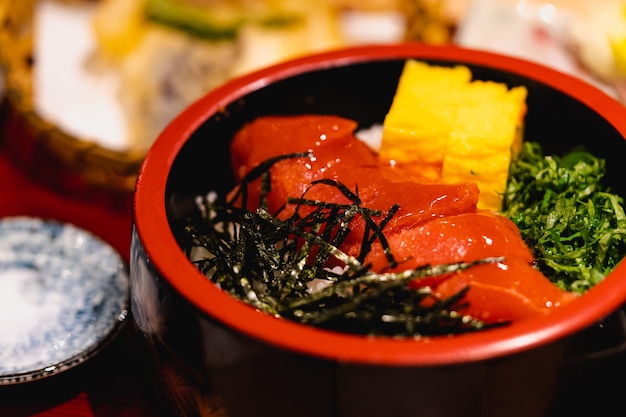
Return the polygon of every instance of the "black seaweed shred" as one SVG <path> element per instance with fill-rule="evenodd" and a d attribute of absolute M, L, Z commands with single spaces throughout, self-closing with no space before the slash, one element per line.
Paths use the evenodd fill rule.
<path fill-rule="evenodd" d="M 323 179 L 311 183 L 309 188 L 324 186 L 337 188 L 351 203 L 342 204 L 306 199 L 307 191 L 299 198 L 291 198 L 284 203 L 295 206 L 294 214 L 284 221 L 268 212 L 267 197 L 271 187 L 270 168 L 282 159 L 310 157 L 311 153 L 293 153 L 269 159 L 250 171 L 230 199 L 202 198 L 201 214 L 188 221 L 181 245 L 203 274 L 225 291 L 264 312 L 282 318 L 341 332 L 401 337 L 414 337 L 457 334 L 505 325 L 510 323 L 487 324 L 473 317 L 458 313 L 466 304 L 464 297 L 467 287 L 449 298 L 438 299 L 428 287 L 410 286 L 409 281 L 438 275 L 453 274 L 481 263 L 502 262 L 504 258 L 489 258 L 474 262 L 430 266 L 394 273 L 374 273 L 364 261 L 375 242 L 382 246 L 390 268 L 398 266 L 383 231 L 400 207 L 395 205 L 385 212 L 362 207 L 357 187 L 353 190 L 338 181 Z M 562 157 L 544 155 L 538 143 L 525 141 L 520 155 L 511 165 L 502 213 L 517 225 L 526 243 L 534 252 L 538 269 L 561 289 L 583 293 L 601 281 L 626 255 L 626 218 L 622 198 L 601 184 L 605 173 L 604 161 L 583 150 L 575 150 Z M 350 231 L 349 224 L 357 215 L 367 222 L 358 257 L 350 257 L 338 249 Z M 240 208 L 248 206 L 250 183 L 261 180 L 261 191 L 257 210 L 253 212 Z"/>
<path fill-rule="evenodd" d="M 363 207 L 358 192 L 337 181 L 324 179 L 313 182 L 309 188 L 322 186 L 338 188 L 351 204 L 342 204 L 306 199 L 307 191 L 299 198 L 292 198 L 285 203 L 295 206 L 294 214 L 284 220 L 277 218 L 277 213 L 269 213 L 266 196 L 270 189 L 270 169 L 273 164 L 287 158 L 309 157 L 309 153 L 294 153 L 269 159 L 251 171 L 228 199 L 206 197 L 201 199 L 201 215 L 187 222 L 182 246 L 201 272 L 227 292 L 258 309 L 274 316 L 331 330 L 359 334 L 405 337 L 415 337 L 463 333 L 503 325 L 508 323 L 489 324 L 458 312 L 465 305 L 463 299 L 468 287 L 448 298 L 440 299 L 426 286 L 418 288 L 407 283 L 422 278 L 456 273 L 482 263 L 501 262 L 504 258 L 490 258 L 468 263 L 457 263 L 429 266 L 401 272 L 375 273 L 363 262 L 375 241 L 382 245 L 391 268 L 397 265 L 383 232 L 386 225 L 399 208 L 396 204 L 384 212 Z M 338 249 L 350 231 L 349 224 L 358 215 L 367 222 L 359 255 L 352 258 Z M 261 195 L 256 212 L 246 210 L 249 197 L 248 186 L 257 179 L 261 181 Z"/>

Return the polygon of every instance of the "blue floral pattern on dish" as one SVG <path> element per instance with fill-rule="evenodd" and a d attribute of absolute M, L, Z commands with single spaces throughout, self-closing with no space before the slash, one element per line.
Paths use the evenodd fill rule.
<path fill-rule="evenodd" d="M 40 378 L 72 367 L 92 356 L 119 330 L 127 315 L 129 298 L 128 274 L 122 258 L 111 246 L 88 232 L 70 224 L 30 217 L 11 217 L 0 220 L 0 384 L 13 384 Z"/>

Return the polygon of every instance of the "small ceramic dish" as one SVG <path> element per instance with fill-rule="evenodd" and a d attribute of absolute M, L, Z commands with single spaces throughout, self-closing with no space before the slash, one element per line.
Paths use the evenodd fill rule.
<path fill-rule="evenodd" d="M 18 384 L 41 379 L 73 368 L 101 351 L 121 330 L 128 312 L 129 289 L 128 276 L 122 257 L 105 242 L 86 231 L 69 224 L 33 217 L 8 217 L 0 220 L 0 385 Z"/>

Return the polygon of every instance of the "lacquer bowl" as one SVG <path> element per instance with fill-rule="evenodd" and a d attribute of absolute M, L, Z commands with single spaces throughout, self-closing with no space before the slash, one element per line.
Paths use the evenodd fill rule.
<path fill-rule="evenodd" d="M 626 184 L 622 180 L 622 167 L 626 151 L 626 109 L 610 97 L 579 80 L 535 64 L 503 56 L 449 46 L 437 47 L 411 44 L 360 47 L 312 56 L 268 68 L 225 84 L 193 104 L 166 128 L 149 152 L 139 175 L 134 200 L 134 226 L 132 242 L 131 285 L 133 318 L 147 350 L 151 369 L 171 415 L 189 415 L 345 417 L 384 416 L 541 416 L 553 409 L 556 393 L 580 346 L 581 336 L 618 313 L 626 297 L 626 265 L 620 264 L 604 281 L 572 303 L 544 317 L 458 337 L 441 337 L 422 340 L 399 340 L 334 333 L 271 317 L 227 295 L 196 270 L 178 245 L 171 227 L 195 208 L 194 197 L 214 190 L 223 195 L 234 186 L 229 159 L 229 144 L 236 130 L 260 115 L 317 113 L 339 115 L 354 119 L 364 128 L 382 122 L 390 104 L 405 60 L 411 58 L 442 65 L 466 64 L 476 78 L 526 86 L 529 92 L 525 136 L 544 145 L 545 153 L 560 153 L 580 144 L 606 160 L 608 183 L 616 193 L 626 197 Z"/>

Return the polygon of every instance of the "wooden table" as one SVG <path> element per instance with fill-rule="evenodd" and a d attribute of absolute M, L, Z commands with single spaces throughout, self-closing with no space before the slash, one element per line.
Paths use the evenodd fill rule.
<path fill-rule="evenodd" d="M 157 415 L 155 403 L 132 329 L 129 319 L 120 337 L 97 356 L 76 368 L 40 381 L 17 386 L 0 386 L 0 417 L 145 417 Z M 26 215 L 46 217 L 71 222 L 96 234 L 112 244 L 128 262 L 129 255 L 131 222 L 131 196 L 117 200 L 109 206 L 99 201 L 87 201 L 77 196 L 70 196 L 60 190 L 43 184 L 41 179 L 24 170 L 24 164 L 16 164 L 8 150 L 6 135 L 18 135 L 22 133 L 9 128 L 8 130 L 2 129 L 4 136 L 0 138 L 0 216 Z M 11 123 L 7 118 L 7 108 L 3 106 L 1 119 L 4 127 Z"/>

